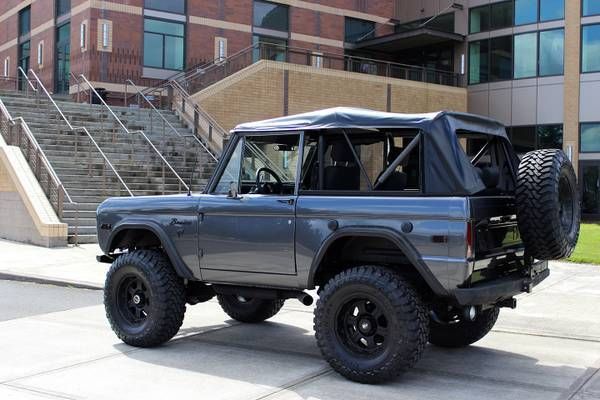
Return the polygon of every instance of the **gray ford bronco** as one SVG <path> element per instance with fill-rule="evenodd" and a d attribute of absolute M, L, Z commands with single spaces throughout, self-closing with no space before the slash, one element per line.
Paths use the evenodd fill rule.
<path fill-rule="evenodd" d="M 580 208 L 573 167 L 563 151 L 554 149 L 533 151 L 518 158 L 501 123 L 474 115 L 450 112 L 409 115 L 348 108 L 336 108 L 236 126 L 213 176 L 204 192 L 179 195 L 107 199 L 97 210 L 98 239 L 103 253 L 98 259 L 112 264 L 106 279 L 104 298 L 107 317 L 118 338 L 133 346 L 154 347 L 171 339 L 181 327 L 187 305 L 205 302 L 216 296 L 221 307 L 232 319 L 254 324 L 275 316 L 287 299 L 294 298 L 309 306 L 313 298 L 306 290 L 319 289 L 314 320 L 315 339 L 326 361 L 343 376 L 362 383 L 388 381 L 417 363 L 428 342 L 436 346 L 459 347 L 477 342 L 491 330 L 502 307 L 515 308 L 517 294 L 528 292 L 549 275 L 547 260 L 563 258 L 573 251 L 579 232 Z"/>

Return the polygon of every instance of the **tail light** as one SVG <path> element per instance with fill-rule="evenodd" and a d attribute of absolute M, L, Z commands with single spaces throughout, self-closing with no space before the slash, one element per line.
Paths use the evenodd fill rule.
<path fill-rule="evenodd" d="M 467 223 L 466 240 L 467 245 L 466 256 L 468 260 L 474 256 L 473 251 L 473 246 L 474 240 L 473 235 L 474 231 L 473 227 L 473 223 L 474 222 L 470 221 Z"/>

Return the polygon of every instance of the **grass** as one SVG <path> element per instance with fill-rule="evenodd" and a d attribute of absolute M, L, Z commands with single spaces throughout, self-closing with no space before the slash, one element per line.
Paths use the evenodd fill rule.
<path fill-rule="evenodd" d="M 567 259 L 570 261 L 580 263 L 585 263 L 600 264 L 600 223 L 582 223 L 581 225 L 578 243 L 572 255 Z"/>

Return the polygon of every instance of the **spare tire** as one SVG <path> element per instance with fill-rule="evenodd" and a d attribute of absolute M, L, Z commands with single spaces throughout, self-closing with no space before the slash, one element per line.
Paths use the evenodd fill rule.
<path fill-rule="evenodd" d="M 528 152 L 521 160 L 518 171 L 516 195 L 518 226 L 527 254 L 537 259 L 544 260 L 552 260 L 567 257 L 571 254 L 576 245 L 579 233 L 580 219 L 580 206 L 575 173 L 572 165 L 565 153 L 561 150 L 553 149 L 546 149 Z"/>

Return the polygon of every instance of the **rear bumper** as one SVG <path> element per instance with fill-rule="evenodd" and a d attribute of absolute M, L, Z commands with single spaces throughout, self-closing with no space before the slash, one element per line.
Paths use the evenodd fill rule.
<path fill-rule="evenodd" d="M 469 288 L 459 288 L 452 291 L 459 305 L 475 305 L 494 304 L 506 299 L 511 298 L 518 294 L 531 291 L 533 287 L 537 285 L 549 276 L 548 261 L 538 261 L 529 268 L 529 274 L 525 276 L 508 277 L 479 284 Z"/>

